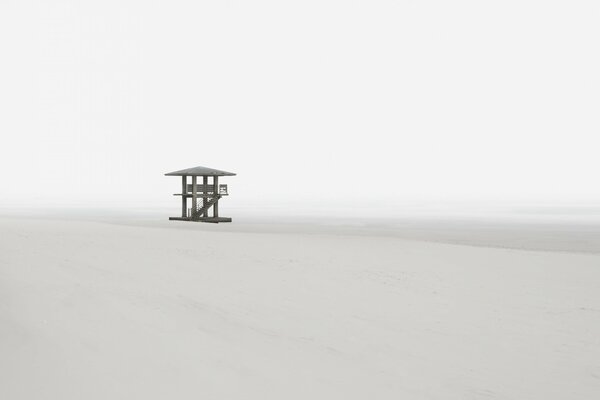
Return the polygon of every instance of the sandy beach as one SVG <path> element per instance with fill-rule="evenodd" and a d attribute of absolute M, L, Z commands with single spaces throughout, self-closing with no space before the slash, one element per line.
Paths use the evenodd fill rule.
<path fill-rule="evenodd" d="M 600 393 L 600 263 L 597 228 L 579 231 L 575 246 L 565 246 L 552 230 L 481 227 L 460 224 L 435 231 L 433 222 L 413 222 L 410 230 L 384 228 L 287 224 L 273 225 L 246 224 L 212 225 L 163 221 L 150 222 L 73 218 L 20 219 L 4 215 L 0 220 L 0 399 L 366 399 L 592 399 Z M 522 232 L 539 250 L 515 249 L 513 232 Z M 552 251 L 559 241 L 564 247 Z"/>

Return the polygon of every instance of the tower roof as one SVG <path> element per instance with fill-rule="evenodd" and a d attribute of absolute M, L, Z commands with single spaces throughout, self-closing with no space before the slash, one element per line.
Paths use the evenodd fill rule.
<path fill-rule="evenodd" d="M 237 174 L 229 172 L 210 168 L 199 166 L 191 168 L 176 171 L 164 174 L 167 176 L 234 176 Z"/>

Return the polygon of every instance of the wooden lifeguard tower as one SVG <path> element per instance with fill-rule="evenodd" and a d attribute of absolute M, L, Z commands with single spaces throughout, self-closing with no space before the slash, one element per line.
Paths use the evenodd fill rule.
<path fill-rule="evenodd" d="M 215 223 L 224 222 L 231 222 L 233 219 L 226 217 L 219 217 L 219 212 L 218 203 L 221 198 L 228 195 L 227 184 L 219 184 L 219 176 L 235 176 L 235 173 L 218 170 L 199 166 L 192 168 L 166 173 L 166 176 L 182 176 L 182 192 L 174 194 L 174 196 L 181 196 L 182 203 L 181 207 L 181 217 L 169 217 L 169 220 L 194 221 Z M 188 199 L 191 198 L 191 208 L 188 208 Z M 212 206 L 212 217 L 209 216 L 209 210 Z M 198 177 L 202 177 L 202 182 L 198 183 Z M 191 177 L 191 183 L 188 183 L 188 177 Z M 209 177 L 212 177 L 210 184 Z M 201 199 L 200 203 L 197 199 Z"/>

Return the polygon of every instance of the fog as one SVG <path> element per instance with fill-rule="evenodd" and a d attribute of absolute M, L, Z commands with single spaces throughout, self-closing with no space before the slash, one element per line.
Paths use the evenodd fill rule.
<path fill-rule="evenodd" d="M 599 8 L 596 1 L 313 1 L 292 2 L 270 1 L 29 1 L 3 0 L 0 6 L 0 44 L 2 48 L 1 109 L 0 205 L 109 204 L 133 203 L 180 207 L 172 195 L 180 186 L 179 180 L 163 173 L 199 165 L 236 172 L 239 176 L 223 179 L 230 187 L 230 205 L 293 203 L 305 208 L 354 202 L 379 207 L 406 201 L 594 201 L 600 199 L 598 144 L 600 97 Z"/>

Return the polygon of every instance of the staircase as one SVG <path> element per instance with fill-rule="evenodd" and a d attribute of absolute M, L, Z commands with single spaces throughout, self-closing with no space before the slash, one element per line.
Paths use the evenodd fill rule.
<path fill-rule="evenodd" d="M 192 210 L 191 220 L 197 220 L 203 216 L 205 212 L 219 200 L 223 196 L 219 195 L 214 195 L 216 196 L 211 198 L 203 205 L 199 204 L 196 209 L 197 210 Z"/>

